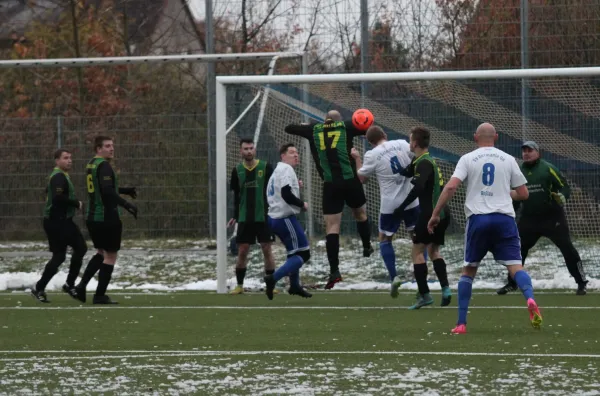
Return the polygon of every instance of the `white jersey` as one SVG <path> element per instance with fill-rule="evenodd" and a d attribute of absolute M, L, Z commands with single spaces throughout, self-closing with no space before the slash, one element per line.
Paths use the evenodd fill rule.
<path fill-rule="evenodd" d="M 453 176 L 467 183 L 467 188 L 465 206 L 465 213 L 467 217 L 477 214 L 501 213 L 515 217 L 512 200 L 509 193 L 512 189 L 528 183 L 520 169 L 514 157 L 494 147 L 482 147 L 462 156 L 457 165 Z"/>
<path fill-rule="evenodd" d="M 391 140 L 377 146 L 371 150 L 365 153 L 364 159 L 362 167 L 358 170 L 358 174 L 365 177 L 376 175 L 378 181 L 380 192 L 380 214 L 392 214 L 396 208 L 402 204 L 412 189 L 411 180 L 412 179 L 399 175 L 400 168 L 405 168 L 410 165 L 413 155 L 410 151 L 410 146 L 405 140 Z M 405 209 L 411 209 L 418 206 L 419 202 L 417 198 Z"/>
<path fill-rule="evenodd" d="M 296 197 L 300 198 L 300 191 L 298 179 L 293 167 L 288 164 L 279 161 L 268 182 L 267 186 L 268 216 L 274 219 L 280 219 L 301 213 L 302 208 L 289 204 L 281 197 L 281 189 L 287 185 L 291 187 L 292 192 Z"/>

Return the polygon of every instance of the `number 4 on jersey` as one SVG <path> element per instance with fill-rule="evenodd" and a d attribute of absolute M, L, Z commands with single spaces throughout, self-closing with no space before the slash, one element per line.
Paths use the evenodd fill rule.
<path fill-rule="evenodd" d="M 392 171 L 393 174 L 397 174 L 401 172 L 403 169 L 401 165 L 397 156 L 393 156 L 395 157 L 390 158 L 390 164 Z"/>
<path fill-rule="evenodd" d="M 275 194 L 275 184 L 273 179 L 271 179 L 267 187 L 267 192 L 268 196 L 274 196 Z"/>

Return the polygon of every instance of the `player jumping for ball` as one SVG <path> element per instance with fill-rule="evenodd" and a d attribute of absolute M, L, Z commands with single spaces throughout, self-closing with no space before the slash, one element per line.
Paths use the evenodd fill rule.
<path fill-rule="evenodd" d="M 369 257 L 374 251 L 371 242 L 371 232 L 366 210 L 366 199 L 362 184 L 358 178 L 354 159 L 350 155 L 353 145 L 353 138 L 365 134 L 366 130 L 360 130 L 355 127 L 352 121 L 343 121 L 339 112 L 334 110 L 328 112 L 324 122 L 307 125 L 289 125 L 284 129 L 287 133 L 303 137 L 309 141 L 313 159 L 323 183 L 322 200 L 322 205 L 326 228 L 326 248 L 330 268 L 330 272 L 325 289 L 331 289 L 337 283 L 343 280 L 339 268 L 339 238 L 341 221 L 344 204 L 350 207 L 353 215 L 357 222 L 357 229 L 362 241 L 364 257 Z"/>

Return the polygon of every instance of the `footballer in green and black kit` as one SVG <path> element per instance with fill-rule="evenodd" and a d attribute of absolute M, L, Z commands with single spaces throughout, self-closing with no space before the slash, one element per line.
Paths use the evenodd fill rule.
<path fill-rule="evenodd" d="M 127 195 L 137 198 L 136 187 L 126 188 L 120 187 L 118 176 L 111 165 L 111 161 L 114 156 L 114 147 L 112 138 L 105 136 L 99 136 L 95 138 L 94 145 L 96 156 L 90 160 L 86 166 L 86 187 L 88 195 L 88 200 L 86 210 L 86 225 L 95 248 L 98 250 L 88 264 L 80 282 L 76 287 L 77 298 L 84 303 L 86 299 L 86 286 L 98 271 L 98 284 L 93 302 L 95 304 L 115 304 L 105 293 L 112 276 L 114 264 L 107 261 L 104 255 L 110 253 L 114 258 L 121 247 L 122 227 L 120 206 L 124 208 L 137 219 L 138 208 L 121 197 L 120 194 Z"/>
<path fill-rule="evenodd" d="M 408 206 L 418 198 L 419 202 L 419 214 L 413 232 L 413 270 L 419 293 L 416 303 L 408 309 L 417 309 L 433 303 L 427 280 L 427 266 L 424 254 L 429 249 L 432 255 L 433 267 L 442 288 L 442 299 L 441 306 L 448 306 L 451 301 L 451 291 L 449 287 L 446 262 L 439 252 L 439 247 L 445 244 L 445 234 L 450 222 L 450 212 L 448 208 L 444 208 L 440 214 L 440 222 L 431 235 L 428 230 L 428 223 L 438 202 L 444 187 L 443 175 L 435 160 L 430 154 L 429 149 L 431 134 L 429 130 L 421 127 L 416 127 L 411 130 L 410 137 L 410 149 L 416 156 L 406 169 L 401 169 L 399 173 L 403 176 L 412 178 L 411 182 L 414 186 L 400 206 L 394 210 L 395 218 L 402 218 Z"/>
<path fill-rule="evenodd" d="M 120 188 L 118 176 L 107 159 L 96 155 L 87 165 L 87 175 L 88 203 L 86 213 L 86 223 L 95 248 L 111 252 L 118 252 L 121 247 L 122 226 L 120 206 L 124 208 L 137 217 L 137 209 L 118 194 L 135 195 L 135 188 Z"/>
<path fill-rule="evenodd" d="M 323 181 L 322 200 L 322 209 L 325 216 L 342 214 L 345 205 L 351 208 L 357 221 L 357 229 L 363 245 L 363 257 L 369 257 L 374 251 L 371 242 L 371 231 L 365 207 L 366 199 L 362 184 L 358 178 L 355 160 L 350 154 L 353 147 L 353 139 L 358 136 L 364 136 L 366 132 L 355 127 L 352 121 L 343 121 L 338 111 L 332 110 L 327 113 L 324 122 L 286 126 L 285 132 L 294 135 L 302 137 L 308 140 L 312 156 L 319 175 Z M 326 247 L 330 270 L 329 277 L 324 289 L 330 289 L 342 279 L 339 269 L 339 233 L 327 232 L 326 239 Z"/>
<path fill-rule="evenodd" d="M 236 239 L 237 244 L 242 244 L 267 243 L 273 242 L 273 236 L 267 224 L 267 216 L 266 187 L 269 179 L 273 172 L 273 167 L 265 161 L 260 160 L 256 160 L 255 165 L 249 169 L 244 162 L 239 163 L 232 171 L 230 182 L 230 188 L 234 193 L 234 217 L 238 224 L 238 229 Z"/>
<path fill-rule="evenodd" d="M 362 185 L 357 176 L 356 165 L 350 154 L 355 136 L 364 136 L 366 131 L 357 130 L 351 121 L 337 121 L 328 119 L 321 123 L 315 123 L 308 125 L 288 125 L 285 130 L 288 133 L 309 139 L 311 153 L 319 175 L 324 182 L 322 200 L 323 214 L 330 215 L 341 213 L 345 204 L 352 208 L 359 208 L 366 204 L 366 199 Z"/>
<path fill-rule="evenodd" d="M 551 163 L 541 158 L 540 151 L 538 144 L 532 141 L 527 141 L 522 146 L 523 163 L 521 166 L 521 170 L 527 180 L 527 187 L 529 191 L 529 197 L 526 201 L 514 201 L 515 211 L 521 209 L 518 226 L 521 243 L 521 252 L 524 266 L 528 251 L 536 244 L 540 237 L 548 237 L 559 249 L 564 258 L 568 271 L 578 285 L 577 295 L 585 295 L 587 282 L 580 256 L 571 239 L 569 229 L 564 210 L 564 206 L 570 195 L 570 187 L 561 172 Z M 509 274 L 507 285 L 497 290 L 497 294 L 504 294 L 517 289 L 516 284 Z"/>
<path fill-rule="evenodd" d="M 274 272 L 275 265 L 271 247 L 274 237 L 267 220 L 268 207 L 266 190 L 268 182 L 273 172 L 273 166 L 266 161 L 255 158 L 256 150 L 253 139 L 243 138 L 240 141 L 240 154 L 243 160 L 232 169 L 230 181 L 230 188 L 234 193 L 234 214 L 227 225 L 232 226 L 237 223 L 237 231 L 235 240 L 231 240 L 231 252 L 237 255 L 235 271 L 236 275 L 237 285 L 229 294 L 244 294 L 244 284 L 247 268 L 248 257 L 250 246 L 258 242 L 262 250 L 266 276 Z"/>
<path fill-rule="evenodd" d="M 31 289 L 32 295 L 41 302 L 47 303 L 48 301 L 45 291 L 46 286 L 57 272 L 59 267 L 66 259 L 67 246 L 71 246 L 73 250 L 68 275 L 62 289 L 66 293 L 76 298 L 74 282 L 79 274 L 83 258 L 87 251 L 86 242 L 80 230 L 73 220 L 77 210 L 81 209 L 82 203 L 76 199 L 73 184 L 68 173 L 72 166 L 72 160 L 70 150 L 60 149 L 54 153 L 55 167 L 47 179 L 46 192 L 46 201 L 43 213 L 43 227 L 47 236 L 50 251 L 53 255 L 46 265 L 40 279 Z"/>

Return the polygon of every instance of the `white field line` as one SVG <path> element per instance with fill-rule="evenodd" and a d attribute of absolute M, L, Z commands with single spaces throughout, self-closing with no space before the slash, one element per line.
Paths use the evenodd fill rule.
<path fill-rule="evenodd" d="M 237 356 L 278 356 L 289 355 L 293 356 L 312 355 L 330 355 L 334 356 L 345 355 L 366 355 L 379 356 L 383 355 L 400 356 L 404 355 L 413 356 L 467 356 L 490 357 L 537 358 L 580 358 L 595 359 L 600 358 L 600 354 L 551 354 L 488 352 L 479 352 L 419 351 L 188 351 L 156 351 L 148 350 L 116 351 L 108 350 L 86 351 L 16 351 L 7 350 L 0 351 L 0 355 L 19 354 L 85 354 L 81 356 L 54 356 L 44 357 L 36 356 L 21 358 L 0 358 L 0 362 L 23 361 L 30 361 L 34 362 L 47 361 L 114 359 L 165 357 L 176 357 Z M 95 355 L 84 355 L 94 353 Z"/>
<path fill-rule="evenodd" d="M 200 290 L 195 292 L 185 291 L 150 292 L 146 292 L 141 289 L 137 292 L 121 292 L 108 290 L 111 296 L 166 296 L 182 295 L 189 296 L 218 295 L 213 291 L 208 291 Z M 312 294 L 327 295 L 389 295 L 390 291 L 364 291 L 360 290 L 352 291 L 335 291 L 309 290 Z M 573 290 L 568 289 L 564 291 L 541 291 L 535 290 L 535 295 L 575 295 Z M 9 292 L 7 291 L 0 291 L 0 296 L 12 296 L 29 295 L 29 291 L 21 290 Z M 491 290 L 484 292 L 473 292 L 472 295 L 496 295 L 495 291 Z M 65 294 L 63 291 L 47 291 L 47 295 L 61 295 Z M 410 291 L 400 291 L 399 295 L 415 295 L 416 290 Z M 252 295 L 264 294 L 264 292 L 258 291 L 251 291 L 243 294 Z M 600 290 L 596 291 L 588 290 L 586 294 L 600 294 Z M 441 291 L 431 291 L 430 294 L 437 295 L 441 295 Z M 520 295 L 518 291 L 512 295 Z M 456 288 L 451 290 L 457 292 Z"/>
<path fill-rule="evenodd" d="M 215 310 L 407 310 L 406 306 L 121 306 L 93 306 L 74 306 L 56 307 L 42 305 L 38 306 L 18 307 L 20 306 L 9 307 L 0 307 L 0 310 L 93 310 L 100 309 L 104 310 L 161 309 L 167 309 L 172 310 L 176 309 Z M 540 306 L 541 310 L 553 309 L 562 310 L 600 310 L 600 306 Z M 475 309 L 517 309 L 522 310 L 527 309 L 527 306 L 471 306 L 468 310 Z M 440 307 L 435 306 L 422 308 L 425 309 L 458 309 L 454 306 Z"/>

